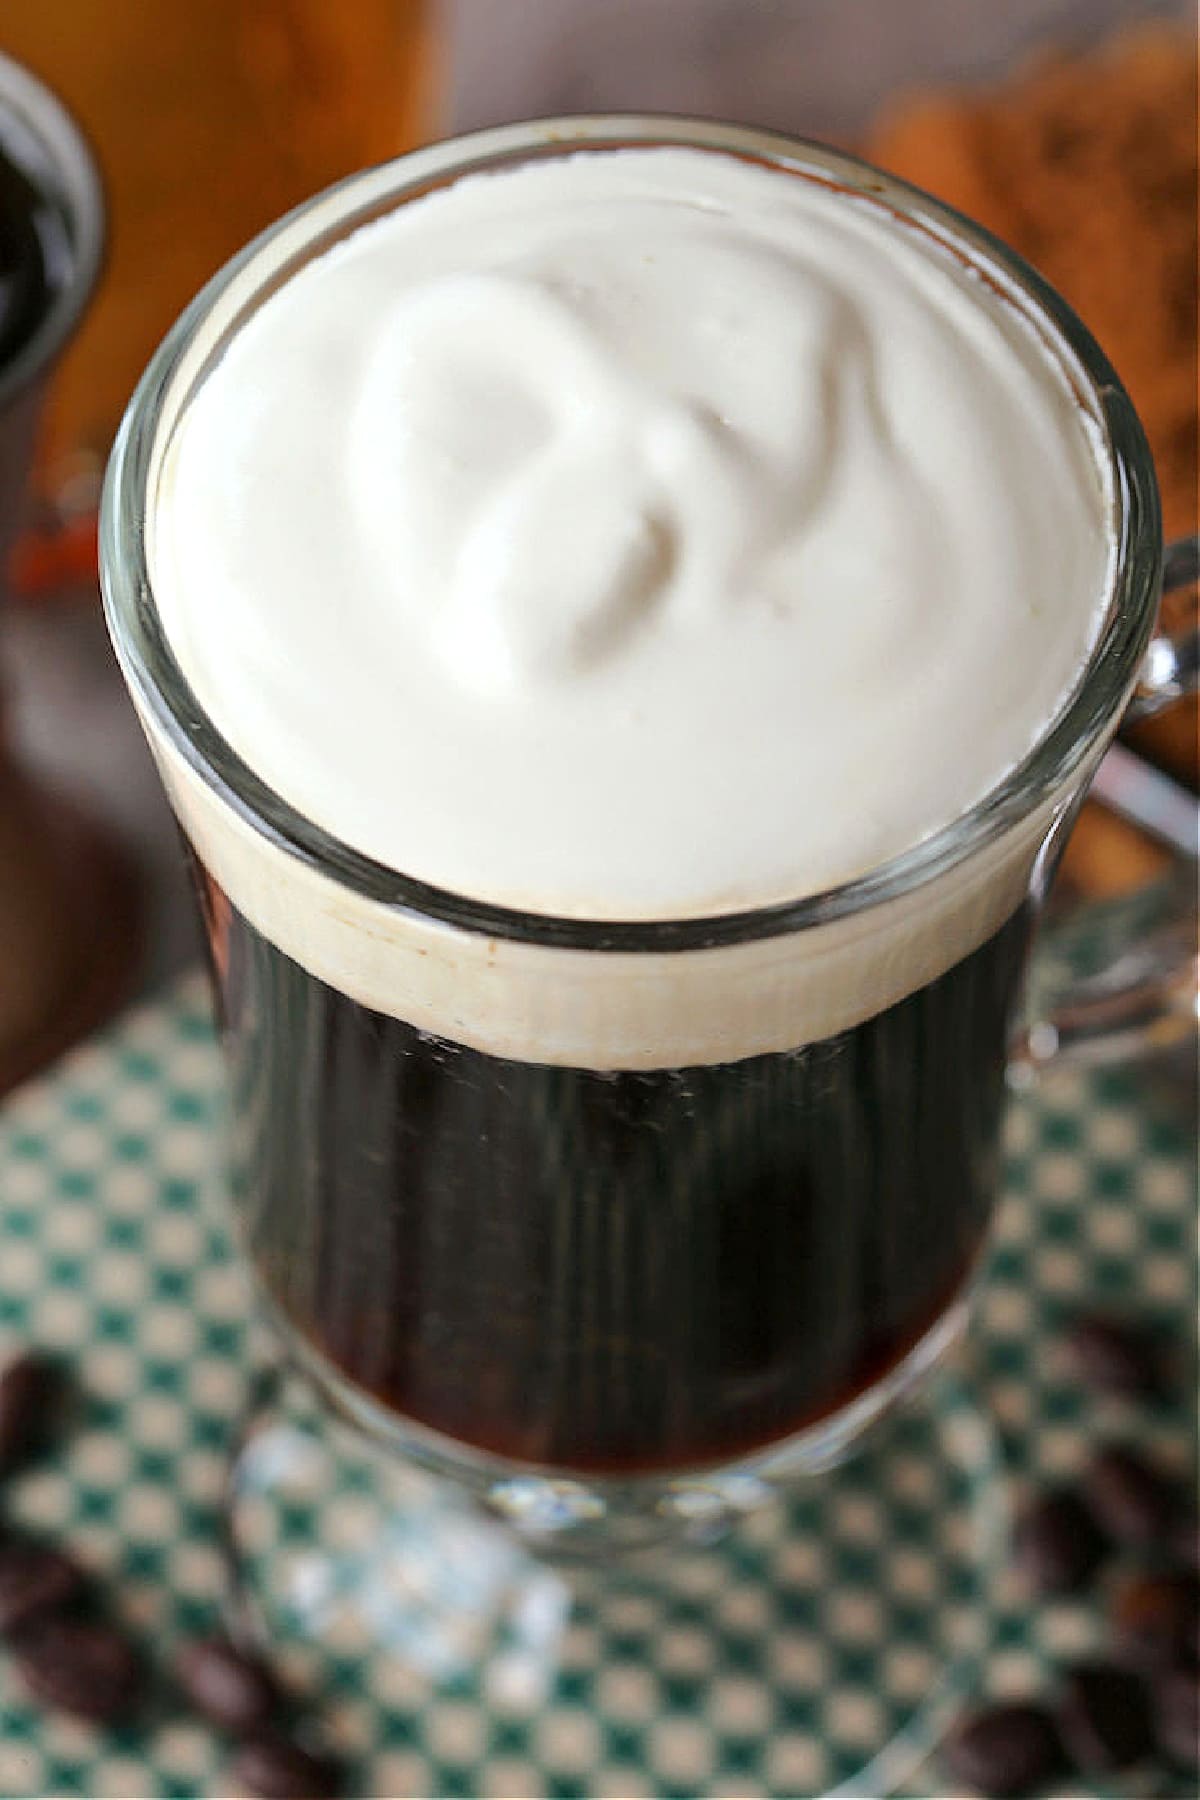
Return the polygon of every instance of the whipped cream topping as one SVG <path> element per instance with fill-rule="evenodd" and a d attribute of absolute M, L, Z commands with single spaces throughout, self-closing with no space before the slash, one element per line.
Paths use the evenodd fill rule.
<path fill-rule="evenodd" d="M 725 154 L 666 148 L 577 153 L 459 180 L 369 225 L 288 280 L 237 332 L 188 405 L 164 461 L 150 545 L 156 597 L 168 639 L 198 699 L 235 750 L 294 807 L 344 841 L 395 869 L 458 892 L 539 912 L 601 919 L 685 917 L 787 899 L 851 878 L 911 846 L 981 798 L 1029 750 L 1076 681 L 1098 625 L 1113 547 L 1105 479 L 1092 422 L 1031 326 L 981 279 L 879 206 Z"/>

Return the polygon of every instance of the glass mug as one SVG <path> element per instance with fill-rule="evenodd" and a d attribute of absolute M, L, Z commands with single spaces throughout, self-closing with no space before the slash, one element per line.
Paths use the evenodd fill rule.
<path fill-rule="evenodd" d="M 101 544 L 104 598 L 115 649 L 191 854 L 205 918 L 229 1085 L 232 1181 L 240 1238 L 291 1352 L 345 1416 L 548 1542 L 602 1548 L 665 1537 L 769 1494 L 772 1484 L 834 1464 L 884 1406 L 925 1372 L 961 1325 L 995 1195 L 1006 1065 L 1031 931 L 1074 811 L 1132 696 L 1174 693 L 1186 651 L 1154 636 L 1163 560 L 1156 486 L 1144 436 L 1117 378 L 1078 320 L 1017 257 L 946 207 L 840 152 L 755 131 L 675 119 L 610 118 L 511 126 L 419 152 L 333 188 L 267 231 L 205 289 L 155 356 L 126 416 L 107 475 Z M 1112 467 L 1117 551 L 1099 635 L 1074 690 L 1020 765 L 965 815 L 862 879 L 782 905 L 705 919 L 602 925 L 517 912 L 428 887 L 360 855 L 292 810 L 223 740 L 191 695 L 159 624 L 151 556 L 159 485 L 174 429 L 220 349 L 282 281 L 367 221 L 465 173 L 589 147 L 669 142 L 742 156 L 836 186 L 890 211 L 1000 287 L 1064 368 L 1102 435 Z M 1159 981 L 1148 1004 L 1166 1015 L 1188 989 Z M 1046 1051 L 1047 1027 L 1028 1036 L 1026 1059 Z"/>

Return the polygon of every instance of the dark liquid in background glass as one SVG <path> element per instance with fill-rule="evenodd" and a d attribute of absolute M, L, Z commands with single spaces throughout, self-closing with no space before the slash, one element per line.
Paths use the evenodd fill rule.
<path fill-rule="evenodd" d="M 8 115 L 0 101 L 0 374 L 36 333 L 59 293 L 69 284 L 74 266 L 69 216 L 41 150 L 19 119 Z"/>
<path fill-rule="evenodd" d="M 8 553 L 18 528 L 24 492 L 33 456 L 35 436 L 46 372 L 45 358 L 34 351 L 29 380 L 12 367 L 38 336 L 62 297 L 76 279 L 77 258 L 73 224 L 78 203 L 65 197 L 49 152 L 16 109 L 0 93 L 0 608 L 3 604 Z"/>
<path fill-rule="evenodd" d="M 995 1190 L 1004 1039 L 1029 933 L 1024 906 L 991 940 L 923 989 L 855 1028 L 800 1050 L 715 1066 L 614 1074 L 502 1060 L 432 1037 L 362 1006 L 309 975 L 253 929 L 202 875 L 233 1094 L 235 1191 L 242 1233 L 264 1289 L 289 1326 L 341 1375 L 395 1414 L 478 1449 L 560 1470 L 627 1475 L 720 1462 L 786 1438 L 846 1404 L 891 1369 L 955 1299 L 979 1251 Z"/>

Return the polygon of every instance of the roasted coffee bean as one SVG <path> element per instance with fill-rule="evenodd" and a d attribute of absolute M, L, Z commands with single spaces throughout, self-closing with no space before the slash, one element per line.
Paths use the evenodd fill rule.
<path fill-rule="evenodd" d="M 7 1474 L 19 1466 L 40 1447 L 46 1436 L 60 1397 L 61 1377 L 57 1364 L 37 1352 L 25 1352 L 8 1362 L 0 1372 L 0 1475 Z"/>
<path fill-rule="evenodd" d="M 1173 1573 L 1128 1576 L 1116 1589 L 1111 1610 L 1119 1647 L 1132 1659 L 1146 1667 L 1164 1666 L 1197 1654 L 1200 1631 L 1200 1580 L 1194 1572 L 1181 1571 Z"/>
<path fill-rule="evenodd" d="M 1088 1494 L 1094 1512 L 1101 1525 L 1119 1542 L 1140 1547 L 1151 1546 L 1166 1541 L 1177 1507 L 1173 1484 L 1145 1458 L 1133 1450 L 1119 1446 L 1108 1446 L 1098 1454 L 1092 1466 Z"/>
<path fill-rule="evenodd" d="M 1003 1703 L 976 1712 L 945 1744 L 941 1756 L 949 1775 L 983 1795 L 997 1798 L 1026 1795 L 1048 1783 L 1064 1770 L 1065 1760 L 1058 1732 L 1048 1712 L 1040 1706 L 1024 1703 Z"/>
<path fill-rule="evenodd" d="M 266 1723 L 280 1700 L 276 1684 L 264 1664 L 254 1657 L 241 1654 L 226 1638 L 210 1638 L 187 1644 L 177 1659 L 176 1674 L 180 1686 L 194 1707 L 213 1724 L 237 1733 L 250 1733 Z"/>
<path fill-rule="evenodd" d="M 1131 1398 L 1151 1398 L 1162 1392 L 1163 1385 L 1160 1349 L 1156 1337 L 1147 1329 L 1132 1322 L 1101 1314 L 1089 1314 L 1076 1319 L 1067 1330 L 1065 1341 L 1076 1371 L 1083 1380 L 1100 1389 Z"/>
<path fill-rule="evenodd" d="M 1059 1716 L 1062 1738 L 1075 1763 L 1085 1772 L 1112 1770 L 1128 1767 L 1148 1754 L 1152 1742 L 1150 1702 L 1143 1682 L 1134 1674 L 1105 1662 L 1076 1664 L 1065 1676 Z"/>
<path fill-rule="evenodd" d="M 69 1556 L 50 1547 L 18 1540 L 0 1542 L 0 1635 L 9 1636 L 27 1625 L 36 1615 L 62 1607 L 80 1594 L 84 1586 L 83 1572 Z"/>
<path fill-rule="evenodd" d="M 17 1638 L 14 1647 L 17 1666 L 28 1690 L 41 1702 L 97 1722 L 111 1722 L 128 1716 L 141 1696 L 142 1666 L 127 1638 L 115 1627 L 102 1623 L 48 1615 L 34 1620 Z"/>
<path fill-rule="evenodd" d="M 1032 1500 L 1017 1521 L 1014 1537 L 1014 1549 L 1017 1562 L 1037 1592 L 1063 1593 L 1078 1590 L 1098 1566 L 1106 1548 L 1105 1540 L 1084 1500 L 1074 1491 L 1066 1488 L 1053 1490 Z"/>
<path fill-rule="evenodd" d="M 334 1800 L 342 1788 L 342 1772 L 331 1758 L 312 1753 L 278 1732 L 262 1733 L 244 1745 L 235 1760 L 233 1771 L 235 1782 L 263 1800 Z"/>
<path fill-rule="evenodd" d="M 1154 1710 L 1157 1745 L 1166 1759 L 1191 1773 L 1200 1768 L 1200 1673 L 1195 1664 L 1184 1664 L 1162 1671 L 1154 1683 Z"/>

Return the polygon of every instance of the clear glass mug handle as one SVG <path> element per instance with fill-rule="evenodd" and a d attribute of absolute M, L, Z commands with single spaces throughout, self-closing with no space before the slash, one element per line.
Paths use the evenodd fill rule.
<path fill-rule="evenodd" d="M 1074 909 L 1055 929 L 1042 933 L 1032 964 L 1024 1019 L 1011 1048 L 1010 1080 L 1025 1086 L 1049 1062 L 1100 1065 L 1176 1044 L 1195 1035 L 1198 1009 L 1197 893 L 1200 817 L 1195 803 L 1180 802 L 1161 833 L 1173 843 L 1176 858 L 1170 877 L 1113 902 L 1094 902 Z M 1158 623 L 1126 718 L 1151 717 L 1200 687 L 1200 539 L 1190 537 L 1168 547 L 1164 560 L 1163 590 Z"/>

